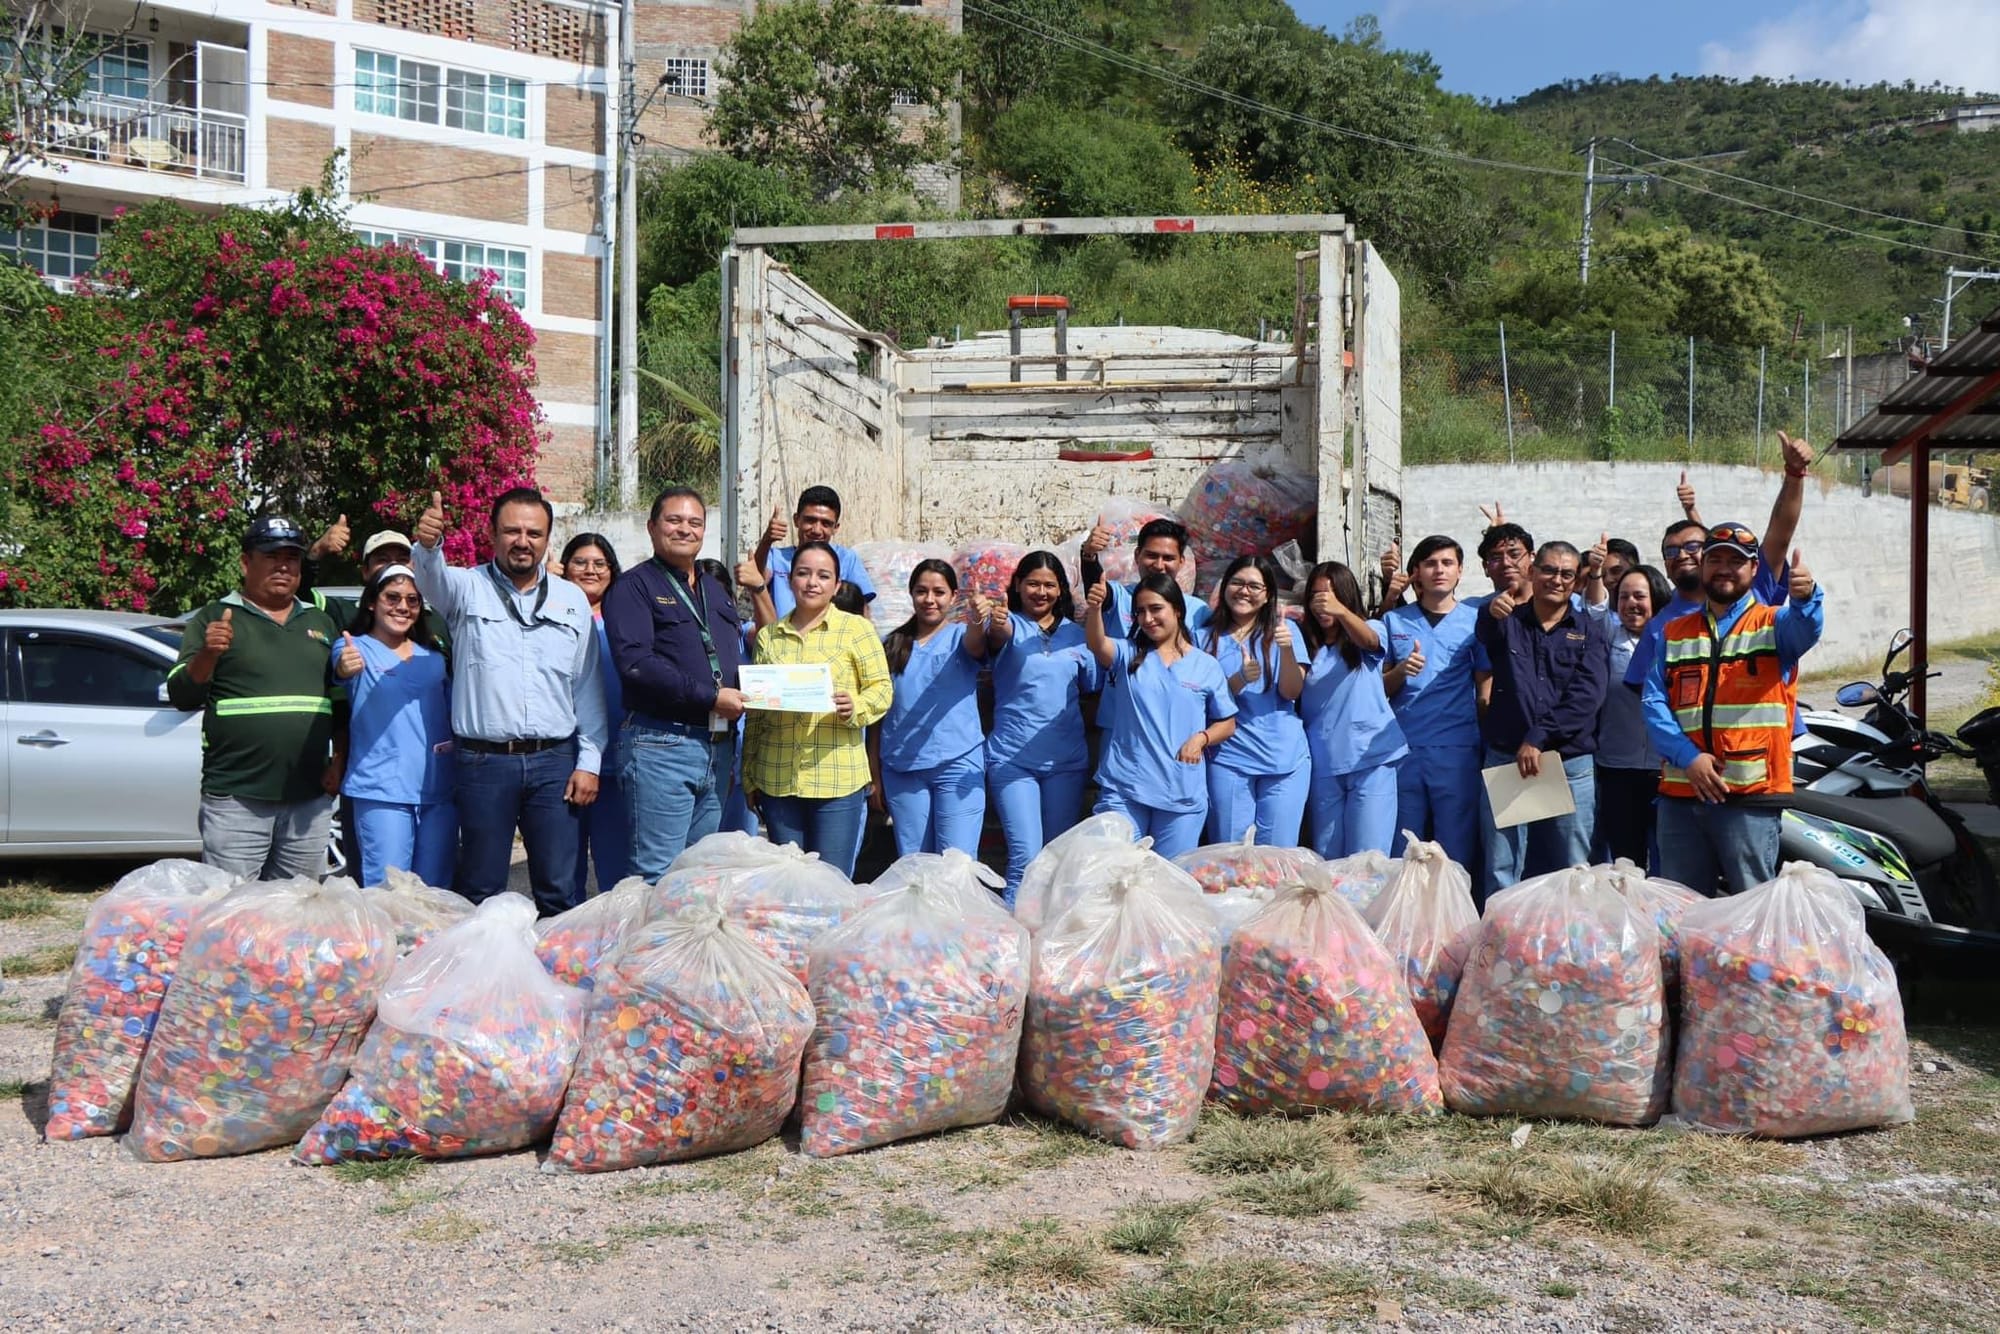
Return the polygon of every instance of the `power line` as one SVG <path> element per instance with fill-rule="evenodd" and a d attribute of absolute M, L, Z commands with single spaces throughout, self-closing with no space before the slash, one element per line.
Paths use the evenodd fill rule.
<path fill-rule="evenodd" d="M 1681 166 L 1711 176 L 1875 218 L 1938 231 L 1962 231 L 1964 235 L 1986 239 L 2000 240 L 2000 233 L 1987 232 L 1945 224 L 1939 224 L 1879 211 L 1698 165 L 1692 160 L 1667 158 L 1644 148 L 1627 139 L 1619 138 L 1611 141 L 1632 149 L 1663 165 Z"/>
<path fill-rule="evenodd" d="M 1334 135 L 1465 164 L 1573 180 L 1581 180 L 1584 174 L 1574 170 L 1481 157 L 1440 147 L 1407 142 L 1346 127 L 1221 89 L 1097 43 L 1052 29 L 974 0 L 966 0 L 965 7 L 1027 34 L 1135 72 L 1147 74 L 1169 84 L 1251 110 L 1315 128 Z"/>
<path fill-rule="evenodd" d="M 1855 229 L 1740 198 L 1687 181 L 1656 174 L 1654 178 L 1674 186 L 1717 198 L 1736 205 L 1860 239 L 1949 258 L 1968 260 L 1977 263 L 1985 262 L 1980 256 L 1922 245 Z M 1641 171 L 1638 167 L 1606 158 L 1613 165 L 1627 171 Z"/>

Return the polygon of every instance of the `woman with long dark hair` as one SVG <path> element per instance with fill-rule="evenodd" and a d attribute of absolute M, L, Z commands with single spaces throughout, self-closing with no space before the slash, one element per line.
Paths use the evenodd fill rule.
<path fill-rule="evenodd" d="M 890 708 L 870 736 L 882 807 L 891 816 L 898 856 L 956 848 L 975 858 L 986 811 L 984 738 L 977 700 L 978 668 L 987 655 L 986 627 L 993 608 L 985 598 L 968 596 L 961 619 L 950 618 L 959 587 L 953 565 L 935 558 L 918 562 L 907 581 L 913 614 L 884 638 L 884 655 L 894 689 Z"/>
<path fill-rule="evenodd" d="M 600 673 L 604 691 L 607 733 L 596 802 L 578 809 L 579 831 L 576 885 L 580 894 L 590 894 L 590 864 L 595 863 L 595 892 L 605 892 L 631 873 L 631 845 L 628 806 L 617 779 L 620 766 L 619 746 L 624 718 L 620 680 L 610 651 L 602 614 L 603 597 L 623 569 L 609 539 L 598 533 L 581 533 L 571 538 L 563 550 L 558 573 L 582 589 L 590 605 L 599 642 Z"/>
<path fill-rule="evenodd" d="M 1639 692 L 1620 685 L 1651 620 L 1673 600 L 1672 586 L 1657 568 L 1642 563 L 1625 570 L 1611 590 L 1612 618 L 1609 624 L 1610 682 L 1599 716 L 1597 749 L 1594 756 L 1597 791 L 1597 824 L 1592 843 L 1601 861 L 1626 857 L 1641 866 L 1652 864 L 1653 827 L 1661 763 L 1646 728 Z"/>
<path fill-rule="evenodd" d="M 1388 853 L 1395 839 L 1398 798 L 1397 769 L 1409 749 L 1385 694 L 1382 673 L 1385 632 L 1380 623 L 1366 619 L 1360 586 L 1351 570 L 1337 561 L 1317 565 L 1308 577 L 1305 640 L 1310 662 L 1300 704 L 1312 766 L 1311 820 L 1313 849 L 1331 860 L 1371 849 Z"/>
<path fill-rule="evenodd" d="M 1062 560 L 1047 550 L 1036 550 L 1023 557 L 1009 583 L 1005 613 L 997 610 L 987 626 L 994 694 L 993 728 L 987 742 L 987 780 L 1008 849 L 1005 898 L 1011 907 L 1026 866 L 1046 842 L 1070 828 L 1079 817 L 1089 758 L 1080 698 L 1098 688 L 1098 671 L 1082 628 L 1074 622 L 1074 600 Z"/>
<path fill-rule="evenodd" d="M 1172 576 L 1152 573 L 1139 581 L 1131 597 L 1133 627 L 1129 639 L 1113 640 L 1105 631 L 1104 610 L 1109 585 L 1101 577 L 1089 590 L 1084 628 L 1088 644 L 1105 677 L 1103 696 L 1112 709 L 1098 774 L 1100 795 L 1096 810 L 1124 812 L 1162 856 L 1173 857 L 1198 846 L 1208 810 L 1206 753 L 1234 735 L 1237 709 L 1216 659 L 1194 646 L 1186 628 L 1187 614 L 1183 594 Z"/>
<path fill-rule="evenodd" d="M 759 825 L 745 798 L 742 783 L 742 767 L 745 718 L 739 717 L 734 724 L 734 759 L 731 788 L 723 802 L 719 829 L 726 832 L 759 833 Z M 738 596 L 734 574 L 724 562 L 711 558 L 699 558 L 695 563 L 697 570 L 715 579 L 733 600 Z M 750 636 L 753 626 L 749 621 L 739 624 L 738 648 L 740 662 L 751 662 Z"/>
<path fill-rule="evenodd" d="M 410 565 L 392 564 L 365 584 L 353 622 L 331 649 L 333 674 L 346 686 L 351 707 L 342 791 L 352 802 L 361 857 L 358 873 L 366 885 L 382 885 L 389 867 L 410 871 L 432 886 L 449 887 L 454 877 L 458 823 L 454 797 L 449 662 L 441 642 L 422 630 L 424 605 Z"/>
<path fill-rule="evenodd" d="M 1218 588 L 1217 609 L 1207 631 L 1204 648 L 1217 659 L 1238 708 L 1236 732 L 1213 753 L 1208 766 L 1210 805 L 1207 836 L 1211 842 L 1238 841 L 1252 828 L 1258 845 L 1296 846 L 1311 784 L 1305 735 L 1295 704 L 1305 686 L 1305 659 L 1299 639 L 1278 605 L 1278 567 L 1265 556 L 1239 556 L 1228 565 Z"/>

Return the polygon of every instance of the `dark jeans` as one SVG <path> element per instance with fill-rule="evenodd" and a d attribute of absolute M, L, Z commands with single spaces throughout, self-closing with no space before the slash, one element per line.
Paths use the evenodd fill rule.
<path fill-rule="evenodd" d="M 839 798 L 818 799 L 764 794 L 760 800 L 766 836 L 773 844 L 795 844 L 852 877 L 867 820 L 867 788 Z"/>
<path fill-rule="evenodd" d="M 580 826 L 577 810 L 564 801 L 563 794 L 576 765 L 576 742 L 525 755 L 484 754 L 461 745 L 455 751 L 461 846 L 456 889 L 475 904 L 507 889 L 514 834 L 518 826 L 525 847 L 534 902 L 543 917 L 559 913 L 582 902 L 578 870 Z"/>
<path fill-rule="evenodd" d="M 1659 778 L 1658 769 L 1637 769 L 1601 766 L 1596 769 L 1597 789 L 1596 831 L 1593 846 L 1595 859 L 1603 863 L 1624 857 L 1643 869 L 1649 865 Z"/>

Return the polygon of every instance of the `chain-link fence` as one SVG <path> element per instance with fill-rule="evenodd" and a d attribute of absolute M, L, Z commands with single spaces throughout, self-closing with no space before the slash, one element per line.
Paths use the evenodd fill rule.
<path fill-rule="evenodd" d="M 1406 463 L 1523 462 L 1570 459 L 1739 463 L 1775 463 L 1779 429 L 1825 445 L 1847 424 L 1865 414 L 1879 396 L 1879 376 L 1858 383 L 1849 357 L 1819 355 L 1815 347 L 1745 348 L 1674 337 L 1544 332 L 1493 326 L 1457 330 L 1429 340 L 1408 339 L 1403 350 L 1403 443 Z"/>

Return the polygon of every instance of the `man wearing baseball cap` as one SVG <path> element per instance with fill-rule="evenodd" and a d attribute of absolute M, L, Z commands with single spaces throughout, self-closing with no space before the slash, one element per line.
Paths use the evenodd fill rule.
<path fill-rule="evenodd" d="M 1792 791 L 1791 716 L 1797 665 L 1823 633 L 1822 594 L 1797 549 L 1791 554 L 1785 600 L 1773 607 L 1754 592 L 1761 544 L 1748 526 L 1732 522 L 1707 529 L 1700 557 L 1704 606 L 1666 622 L 1661 648 L 1645 680 L 1643 706 L 1649 734 L 1664 760 L 1657 830 L 1662 874 L 1704 894 L 1744 892 L 1777 874 L 1781 811 L 1756 799 Z"/>
<path fill-rule="evenodd" d="M 180 655 L 167 680 L 169 700 L 177 709 L 203 711 L 203 766 L 199 815 L 204 861 L 247 878 L 268 880 L 323 874 L 332 811 L 330 754 L 335 718 L 328 663 L 337 628 L 328 613 L 297 596 L 305 543 L 300 527 L 286 517 L 268 515 L 255 519 L 243 536 L 240 587 L 192 614 L 184 628 Z"/>
<path fill-rule="evenodd" d="M 358 610 L 358 599 L 325 594 L 317 589 L 323 560 L 347 551 L 351 534 L 344 513 L 305 551 L 298 595 L 329 613 L 343 630 L 351 625 Z M 362 545 L 360 564 L 361 581 L 364 585 L 392 564 L 410 564 L 413 544 L 407 534 L 394 530 L 382 530 L 371 535 Z M 448 646 L 449 636 L 444 620 L 427 606 L 418 627 L 419 633 Z"/>

